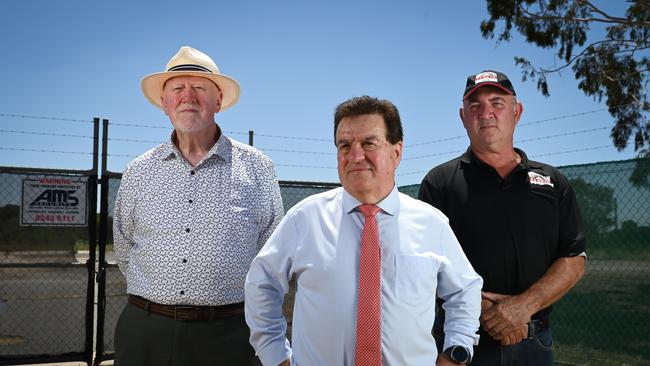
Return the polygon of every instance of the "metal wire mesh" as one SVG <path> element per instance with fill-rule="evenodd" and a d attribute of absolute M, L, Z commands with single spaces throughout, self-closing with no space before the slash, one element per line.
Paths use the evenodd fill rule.
<path fill-rule="evenodd" d="M 588 255 L 587 273 L 581 282 L 555 306 L 552 318 L 557 362 L 593 365 L 650 365 L 650 342 L 644 329 L 650 318 L 650 159 L 636 159 L 627 161 L 569 166 L 560 168 L 570 181 L 576 193 L 586 227 Z M 84 321 L 87 298 L 87 270 L 74 247 L 88 238 L 86 228 L 26 228 L 18 225 L 21 180 L 28 174 L 0 171 L 0 365 L 4 357 L 30 355 L 57 354 L 84 350 Z M 115 265 L 112 253 L 112 231 L 108 230 L 105 321 L 103 338 L 105 354 L 114 352 L 113 337 L 115 325 L 126 300 L 126 287 L 123 277 Z M 286 182 L 280 182 L 285 211 L 307 196 L 334 188 L 336 183 Z M 111 215 L 119 183 L 119 174 L 114 174 L 109 181 L 109 211 Z M 401 192 L 416 197 L 420 185 L 399 187 Z M 291 322 L 292 292 L 285 301 L 285 313 Z M 112 228 L 112 216 L 107 222 Z M 36 251 L 38 256 L 27 254 Z"/>
<path fill-rule="evenodd" d="M 86 320 L 87 292 L 89 276 L 85 261 L 79 260 L 75 254 L 76 245 L 81 242 L 88 243 L 88 232 L 86 227 L 40 227 L 20 226 L 21 191 L 23 180 L 50 174 L 43 170 L 36 172 L 19 171 L 13 172 L 3 169 L 0 173 L 0 365 L 9 360 L 38 356 L 44 358 L 74 353 L 80 354 L 84 352 L 86 344 Z M 51 174 L 85 178 L 84 174 L 56 171 Z"/>

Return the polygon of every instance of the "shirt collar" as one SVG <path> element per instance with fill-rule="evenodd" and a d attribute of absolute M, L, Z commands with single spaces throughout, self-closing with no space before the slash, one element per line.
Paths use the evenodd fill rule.
<path fill-rule="evenodd" d="M 217 132 L 219 135 L 218 139 L 208 152 L 202 161 L 206 160 L 213 155 L 218 156 L 226 162 L 231 162 L 232 156 L 232 143 L 223 133 L 219 126 L 217 124 Z M 159 158 L 162 160 L 166 160 L 173 157 L 182 157 L 182 156 L 176 145 L 176 132 L 175 130 L 171 132 L 170 140 L 163 144 L 160 151 Z"/>
<path fill-rule="evenodd" d="M 398 190 L 395 184 L 389 195 L 376 204 L 384 212 L 392 216 L 394 216 L 398 213 L 399 209 L 399 201 Z M 362 203 L 355 198 L 351 195 L 343 188 L 342 199 L 342 204 L 344 212 L 348 214 L 356 209 Z"/>
<path fill-rule="evenodd" d="M 460 161 L 465 164 L 472 165 L 480 165 L 487 166 L 487 164 L 480 160 L 472 151 L 471 146 L 460 156 Z M 520 167 L 524 169 L 530 170 L 531 163 L 524 151 L 520 149 L 515 147 L 514 149 L 517 154 L 521 157 L 521 161 L 519 164 Z"/>

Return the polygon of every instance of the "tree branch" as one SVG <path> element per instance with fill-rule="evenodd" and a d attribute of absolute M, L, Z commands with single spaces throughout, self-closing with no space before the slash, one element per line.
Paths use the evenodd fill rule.
<path fill-rule="evenodd" d="M 648 2 L 642 1 L 641 0 L 639 1 L 634 2 L 641 7 L 645 8 L 646 9 L 650 9 L 650 2 L 646 3 Z"/>
<path fill-rule="evenodd" d="M 587 46 L 577 55 L 576 55 L 563 65 L 557 68 L 553 69 L 548 69 L 540 68 L 539 70 L 543 73 L 552 73 L 560 71 L 574 63 L 577 59 L 583 56 L 589 49 L 594 47 L 600 44 L 616 42 L 617 43 L 636 43 L 635 41 L 627 40 L 603 40 L 601 41 L 593 42 Z M 614 54 L 629 52 L 633 53 L 639 50 L 646 49 L 650 48 L 650 45 L 643 47 L 638 46 L 632 49 L 627 49 L 614 52 Z"/>
<path fill-rule="evenodd" d="M 628 73 L 618 78 L 613 78 L 609 76 L 604 72 L 604 77 L 609 80 L 613 82 L 622 80 L 627 78 L 632 75 L 645 73 L 646 72 L 650 72 L 650 69 L 644 69 L 646 70 L 641 69 L 643 70 L 637 70 L 633 72 Z M 631 97 L 636 100 L 638 105 L 642 105 L 642 102 L 638 100 L 635 96 L 632 95 Z"/>
<path fill-rule="evenodd" d="M 592 17 L 588 18 L 578 18 L 576 17 L 568 19 L 564 17 L 545 14 L 540 15 L 529 11 L 520 4 L 516 4 L 522 12 L 527 15 L 522 15 L 522 18 L 530 21 L 539 20 L 552 20 L 564 22 L 571 22 L 584 23 L 597 22 L 604 23 L 623 24 L 629 26 L 639 26 L 643 27 L 650 26 L 650 21 L 631 21 L 626 18 L 621 18 L 608 16 L 606 13 L 603 13 L 606 18 L 596 18 Z M 593 7 L 597 10 L 599 9 Z"/>
<path fill-rule="evenodd" d="M 626 24 L 630 21 L 626 18 L 622 18 L 616 17 L 611 16 L 595 6 L 588 0 L 580 0 L 581 3 L 585 4 L 589 7 L 595 12 L 601 15 L 606 19 L 614 22 Z"/>

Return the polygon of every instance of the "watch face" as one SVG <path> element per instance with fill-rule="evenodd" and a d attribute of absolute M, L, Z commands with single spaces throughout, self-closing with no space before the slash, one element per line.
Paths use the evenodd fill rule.
<path fill-rule="evenodd" d="M 451 351 L 450 357 L 454 362 L 461 363 L 468 363 L 469 359 L 469 354 L 468 350 L 461 346 L 454 346 Z"/>

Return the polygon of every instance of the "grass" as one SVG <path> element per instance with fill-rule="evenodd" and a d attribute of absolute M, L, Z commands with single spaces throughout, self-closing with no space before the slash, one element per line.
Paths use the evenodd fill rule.
<path fill-rule="evenodd" d="M 89 245 L 88 240 L 77 240 L 74 247 L 74 251 L 77 252 L 81 250 L 85 250 L 85 251 L 89 250 Z M 106 245 L 106 251 L 112 251 L 114 250 L 112 242 Z"/>
<path fill-rule="evenodd" d="M 621 354 L 614 352 L 598 350 L 580 345 L 565 345 L 555 341 L 554 349 L 556 365 L 577 366 L 650 366 L 650 361 L 639 356 L 634 356 L 626 354 Z"/>
<path fill-rule="evenodd" d="M 604 261 L 588 260 L 587 274 L 580 284 L 555 306 L 552 316 L 552 320 L 557 360 L 579 365 L 650 365 L 650 339 L 647 334 L 647 326 L 650 322 L 650 269 L 647 269 L 647 261 Z"/>

